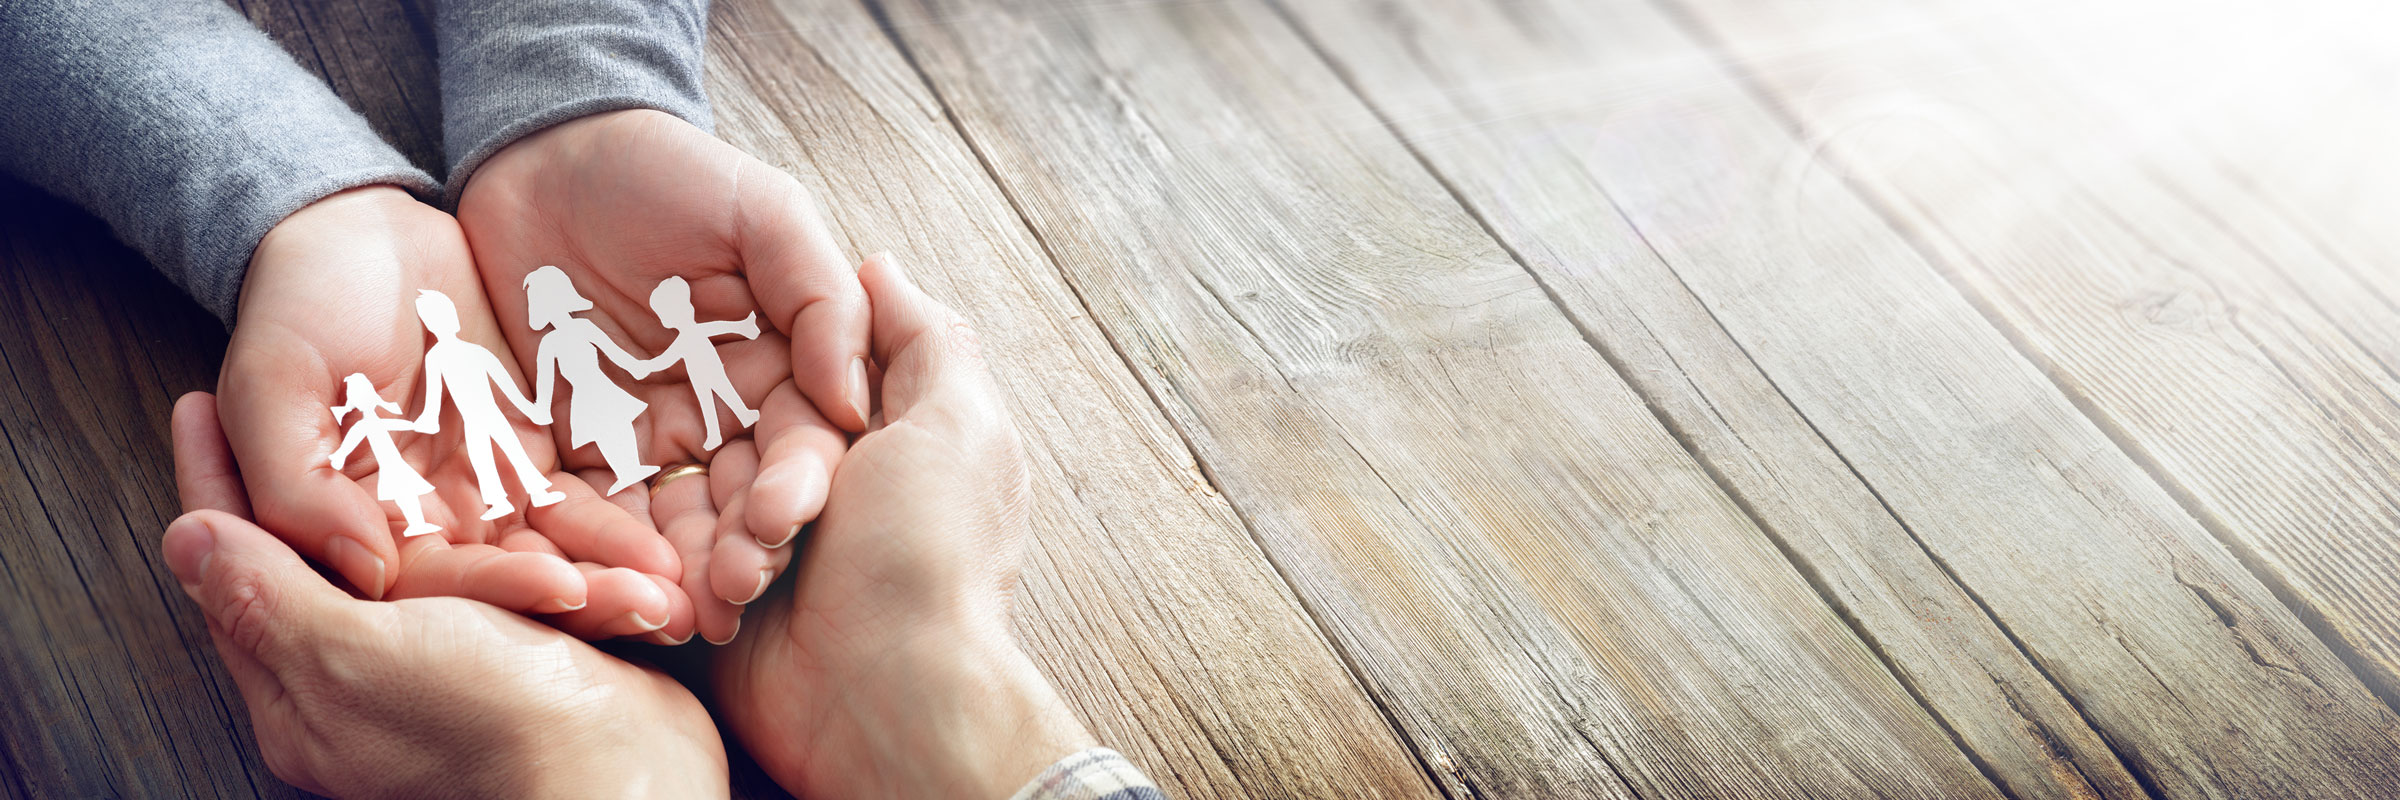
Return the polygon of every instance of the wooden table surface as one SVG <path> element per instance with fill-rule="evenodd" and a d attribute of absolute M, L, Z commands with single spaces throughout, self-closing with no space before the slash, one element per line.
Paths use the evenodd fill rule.
<path fill-rule="evenodd" d="M 979 326 L 1028 442 L 1039 503 L 1018 632 L 1092 729 L 1179 797 L 2375 797 L 2400 786 L 2400 107 L 2390 102 L 2400 63 L 2375 4 L 2124 0 L 718 0 L 708 66 L 720 133 L 816 190 L 848 252 L 896 251 Z M 175 508 L 166 422 L 175 395 L 213 385 L 223 330 L 85 214 L 21 185 L 0 186 L 0 468 L 0 793 L 10 797 L 294 795 L 263 768 L 237 694 L 157 552 Z M 247 11 L 418 163 L 439 166 L 428 0 L 244 1 Z M 741 793 L 775 792 L 745 764 Z"/>

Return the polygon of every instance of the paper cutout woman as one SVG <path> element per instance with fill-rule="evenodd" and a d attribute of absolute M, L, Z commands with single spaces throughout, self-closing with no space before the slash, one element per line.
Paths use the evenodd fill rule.
<path fill-rule="evenodd" d="M 677 336 L 659 356 L 644 363 L 653 371 L 662 370 L 679 361 L 685 364 L 688 377 L 701 406 L 706 434 L 703 450 L 714 450 L 722 444 L 716 418 L 716 403 L 721 399 L 744 429 L 756 423 L 759 413 L 745 406 L 736 392 L 710 339 L 717 336 L 736 335 L 752 340 L 760 333 L 753 313 L 739 321 L 696 322 L 687 281 L 680 277 L 670 277 L 657 286 L 649 299 L 663 326 L 677 332 Z"/>
<path fill-rule="evenodd" d="M 551 421 L 546 408 L 536 406 L 519 392 L 502 362 L 487 349 L 457 337 L 460 327 L 455 306 L 440 292 L 422 289 L 416 301 L 416 311 L 437 342 L 426 351 L 424 362 L 427 384 L 425 406 L 414 426 L 419 433 L 438 433 L 440 412 L 446 387 L 464 422 L 464 444 L 487 509 L 480 519 L 493 520 L 515 511 L 494 468 L 491 451 L 496 448 L 509 460 L 533 507 L 544 507 L 564 500 L 565 494 L 550 490 L 551 483 L 531 461 L 515 431 L 499 407 L 491 391 L 495 385 L 533 421 L 546 425 Z"/>
<path fill-rule="evenodd" d="M 555 379 L 563 377 L 571 390 L 567 418 L 571 436 L 570 450 L 593 443 L 616 476 L 615 484 L 606 493 L 613 495 L 657 473 L 660 468 L 642 463 L 633 422 L 646 408 L 646 403 L 627 392 L 599 366 L 601 355 L 639 380 L 652 372 L 642 361 L 626 351 L 594 323 L 571 314 L 592 309 L 594 305 L 576 291 L 570 278 L 556 266 L 544 266 L 525 277 L 529 325 L 536 331 L 551 329 L 541 340 L 537 353 L 534 404 L 545 409 L 553 406 Z"/>
<path fill-rule="evenodd" d="M 381 399 L 365 374 L 353 373 L 345 379 L 346 397 L 344 404 L 330 408 L 338 423 L 354 409 L 361 415 L 360 420 L 349 428 L 342 442 L 331 455 L 330 464 L 336 470 L 342 469 L 348 457 L 363 441 L 377 464 L 377 499 L 397 503 L 407 524 L 403 536 L 414 536 L 438 532 L 442 528 L 425 521 L 420 498 L 436 488 L 421 477 L 403 458 L 390 437 L 391 432 L 412 429 L 413 423 L 404 417 L 386 418 L 377 415 L 376 409 L 383 408 L 394 414 L 402 414 L 400 405 Z"/>

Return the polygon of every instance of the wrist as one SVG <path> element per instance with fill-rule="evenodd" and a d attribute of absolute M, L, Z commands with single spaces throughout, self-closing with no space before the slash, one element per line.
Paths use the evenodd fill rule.
<path fill-rule="evenodd" d="M 861 755 L 891 769 L 859 771 L 860 778 L 882 781 L 883 785 L 854 787 L 862 794 L 875 795 L 1006 798 L 1060 758 L 1096 743 L 1031 659 L 1003 631 L 989 634 L 923 634 L 895 646 L 882 665 L 862 677 L 862 691 L 849 694 L 839 711 L 860 737 Z"/>
<path fill-rule="evenodd" d="M 317 259 L 305 255 L 326 252 L 373 252 L 372 242 L 390 242 L 405 236 L 400 232 L 423 224 L 426 213 L 440 214 L 397 185 L 371 184 L 342 190 L 321 198 L 288 215 L 269 230 L 254 249 L 236 303 L 237 324 L 240 310 L 251 307 L 254 296 L 279 284 L 283 271 L 318 269 Z"/>

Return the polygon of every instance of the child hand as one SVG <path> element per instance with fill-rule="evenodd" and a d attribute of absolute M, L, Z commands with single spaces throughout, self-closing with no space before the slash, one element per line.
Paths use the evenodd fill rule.
<path fill-rule="evenodd" d="M 746 319 L 752 338 L 715 347 L 733 391 L 757 409 L 755 427 L 744 433 L 745 409 L 706 425 L 689 379 L 621 386 L 646 406 L 631 422 L 644 466 L 706 462 L 705 479 L 683 478 L 658 488 L 655 506 L 637 487 L 611 497 L 642 508 L 683 557 L 681 585 L 697 607 L 699 635 L 716 642 L 730 641 L 740 625 L 741 609 L 789 560 L 789 542 L 816 516 L 849 432 L 862 430 L 868 414 L 867 305 L 856 276 L 799 184 L 789 176 L 674 117 L 649 110 L 595 114 L 546 129 L 503 148 L 467 179 L 458 214 L 504 334 L 522 366 L 536 368 L 544 332 L 535 328 L 525 286 L 544 265 L 563 271 L 590 308 L 573 314 L 637 355 L 656 355 L 675 338 L 649 300 L 668 278 L 683 278 L 698 320 Z M 576 447 L 571 428 L 552 428 L 561 457 L 570 467 L 607 470 L 598 446 Z"/>

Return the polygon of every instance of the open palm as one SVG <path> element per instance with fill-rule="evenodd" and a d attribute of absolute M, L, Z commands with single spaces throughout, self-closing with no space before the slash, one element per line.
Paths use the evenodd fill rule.
<path fill-rule="evenodd" d="M 609 497 L 622 507 L 648 514 L 682 556 L 682 585 L 696 607 L 696 632 L 714 642 L 730 641 L 740 624 L 740 609 L 789 563 L 789 541 L 818 513 L 847 432 L 863 429 L 866 415 L 866 305 L 856 279 L 795 180 L 674 117 L 647 110 L 587 116 L 519 140 L 484 163 L 464 188 L 458 216 L 507 341 L 527 374 L 540 370 L 544 337 L 562 329 L 554 316 L 533 317 L 527 301 L 527 276 L 555 265 L 589 307 L 572 314 L 639 360 L 662 354 L 675 338 L 650 300 L 662 282 L 675 277 L 687 281 L 693 314 L 699 323 L 755 321 L 757 337 L 719 336 L 712 343 L 736 394 L 760 415 L 750 428 L 731 407 L 715 404 L 712 429 L 690 366 L 678 361 L 639 381 L 620 364 L 603 369 L 642 406 L 630 421 L 641 465 L 706 462 L 708 479 L 669 481 L 654 498 L 633 489 Z M 605 488 L 617 482 L 599 446 L 579 443 L 573 424 L 576 389 L 564 381 L 552 398 L 553 436 L 565 462 Z M 677 641 L 695 631 L 679 618 L 660 634 Z"/>
<path fill-rule="evenodd" d="M 301 210 L 271 231 L 255 252 L 220 381 L 219 415 L 232 444 L 259 522 L 308 555 L 330 566 L 369 598 L 460 596 L 527 613 L 547 614 L 562 629 L 592 637 L 636 633 L 671 616 L 682 593 L 654 576 L 679 572 L 676 555 L 630 514 L 600 498 L 579 478 L 558 472 L 548 476 L 567 500 L 488 521 L 453 410 L 442 435 L 395 434 L 396 451 L 433 489 L 422 497 L 425 519 L 443 529 L 439 534 L 402 537 L 403 520 L 375 496 L 387 468 L 363 447 L 348 456 L 342 470 L 329 465 L 345 431 L 327 408 L 344 403 L 343 378 L 361 373 L 380 396 L 414 412 L 424 386 L 426 331 L 410 307 L 419 290 L 439 291 L 456 303 L 463 339 L 505 352 L 455 222 L 393 187 L 370 187 L 337 194 Z M 537 427 L 513 419 L 537 470 L 556 470 L 555 453 Z"/>

